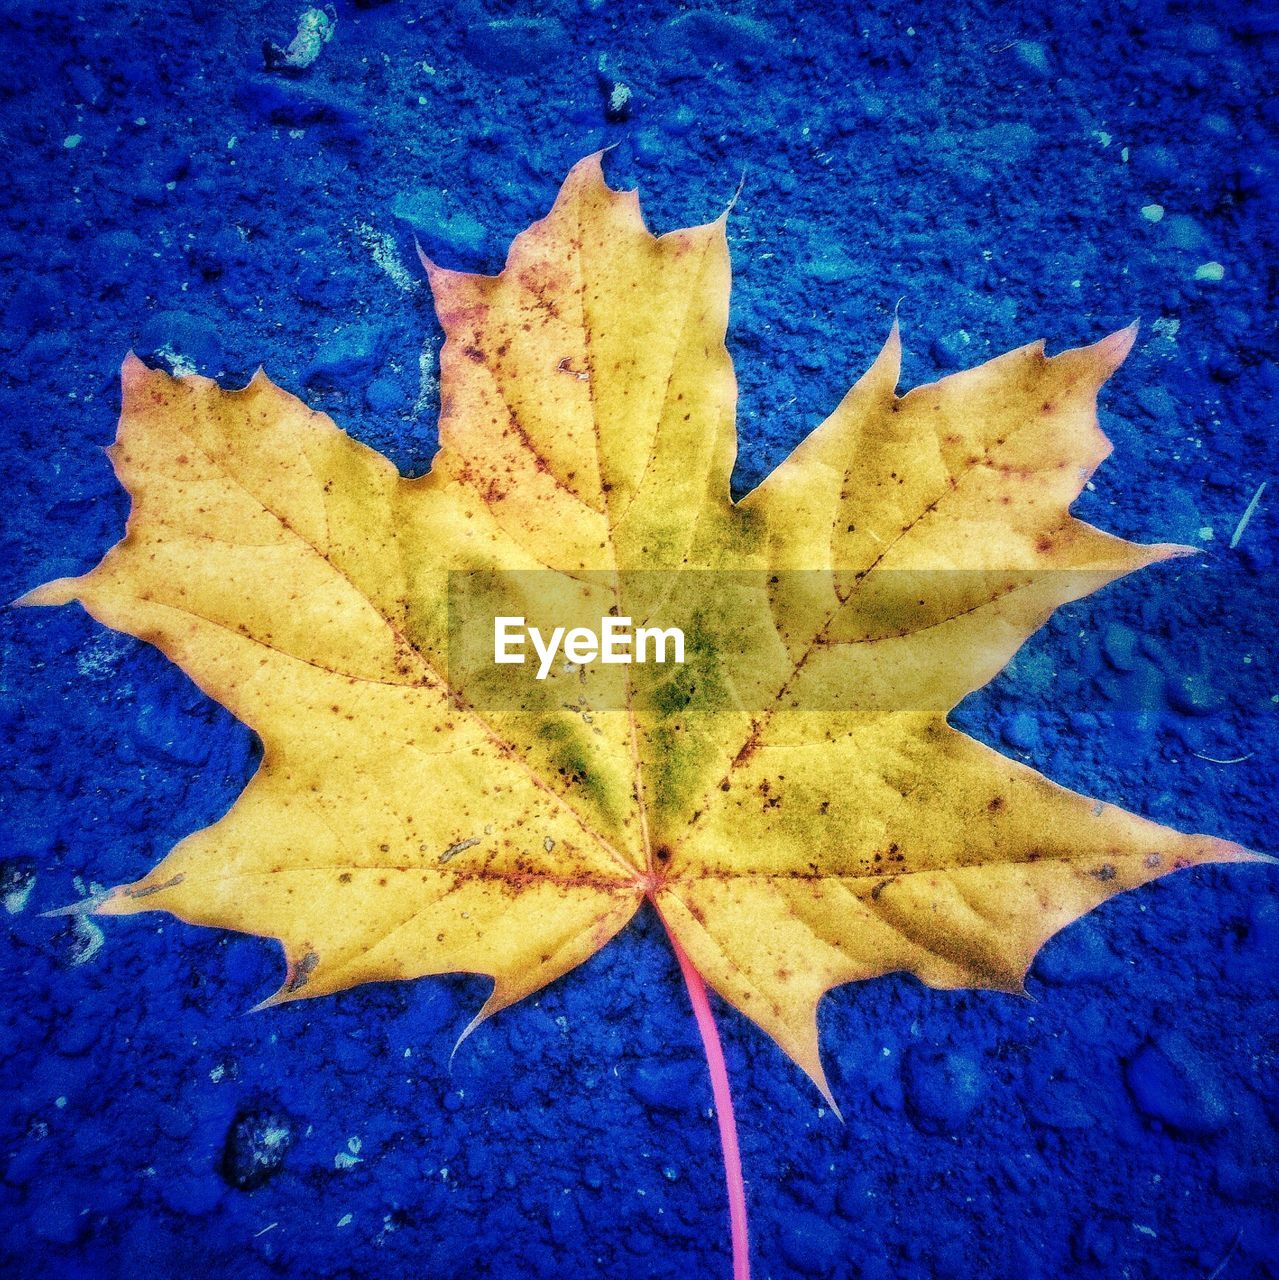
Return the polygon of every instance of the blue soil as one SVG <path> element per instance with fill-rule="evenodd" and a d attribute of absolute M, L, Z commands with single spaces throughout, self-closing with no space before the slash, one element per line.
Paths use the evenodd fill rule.
<path fill-rule="evenodd" d="M 1207 553 L 1066 609 L 956 721 L 1064 783 L 1174 824 L 1276 851 L 1274 578 L 1279 483 L 1274 352 L 1279 21 L 1241 3 L 950 4 L 898 17 L 889 4 L 760 4 L 731 13 L 658 2 L 341 6 L 335 39 L 297 80 L 262 74 L 261 40 L 288 41 L 293 6 L 135 1 L 84 6 L 6 2 L 0 20 L 0 133 L 5 143 L 2 421 L 5 599 L 57 574 L 86 569 L 120 533 L 126 505 L 98 448 L 113 438 L 122 354 L 167 349 L 236 386 L 258 365 L 408 470 L 423 471 L 434 452 L 439 332 L 410 250 L 415 232 L 446 265 L 497 269 L 510 236 L 545 211 L 570 163 L 606 143 L 613 185 L 639 185 L 654 228 L 712 219 L 742 185 L 728 228 L 735 270 L 730 342 L 741 386 L 739 486 L 754 483 L 812 427 L 874 355 L 900 299 L 909 386 L 1042 336 L 1057 350 L 1143 318 L 1137 350 L 1102 395 L 1115 453 L 1076 510 L 1122 536 L 1192 542 Z M 280 979 L 276 947 L 151 916 L 103 922 L 105 942 L 39 912 L 149 869 L 176 839 L 222 815 L 255 767 L 255 741 L 154 652 L 69 610 L 3 613 L 3 939 L 0 943 L 0 1263 L 6 1276 L 726 1277 L 726 1212 L 708 1083 L 676 964 L 650 916 L 565 980 L 487 1025 L 447 1061 L 486 984 L 467 977 L 376 988 L 243 1017 Z M 737 1098 L 758 1277 L 1226 1277 L 1279 1277 L 1276 1233 L 1279 880 L 1269 867 L 1187 872 L 1111 902 L 1049 943 L 1030 976 L 1031 1002 L 991 993 L 937 993 L 899 976 L 840 990 L 823 1004 L 822 1028 L 842 1126 L 792 1064 L 747 1021 L 717 1004 Z M 628 120 L 605 119 L 614 82 L 632 90 Z M 1263 480 L 1269 487 L 1236 550 L 1227 543 Z"/>

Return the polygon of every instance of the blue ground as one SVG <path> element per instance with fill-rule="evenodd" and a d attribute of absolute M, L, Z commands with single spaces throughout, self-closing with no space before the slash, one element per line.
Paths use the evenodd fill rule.
<path fill-rule="evenodd" d="M 408 247 L 415 232 L 445 264 L 496 269 L 511 235 L 545 211 L 570 163 L 606 142 L 614 185 L 640 184 L 651 225 L 663 229 L 715 217 L 746 175 L 729 227 L 735 274 L 730 342 L 741 386 L 741 486 L 755 482 L 828 410 L 875 353 L 900 298 L 910 385 L 1043 335 L 1056 350 L 1142 318 L 1138 349 L 1104 393 L 1104 423 L 1117 448 L 1076 510 L 1118 534 L 1195 543 L 1208 553 L 1068 608 L 958 720 L 1067 784 L 1168 822 L 1277 851 L 1274 609 L 1279 468 L 1275 407 L 1279 20 L 1243 3 L 954 3 L 897 16 L 889 4 L 760 4 L 731 11 L 642 2 L 341 6 L 334 40 L 299 80 L 262 74 L 261 40 L 288 41 L 299 11 L 290 5 L 154 0 L 75 5 L 5 2 L 0 19 L 0 132 L 3 142 L 3 597 L 91 564 L 120 532 L 126 505 L 98 448 L 114 435 L 121 356 L 166 348 L 238 386 L 257 365 L 408 469 L 424 470 L 434 450 L 438 327 Z M 643 917 L 595 960 L 448 1053 L 487 985 L 464 977 L 364 990 L 246 1018 L 281 973 L 274 946 L 146 916 L 103 922 L 104 939 L 38 912 L 145 871 L 180 837 L 221 815 L 255 767 L 252 737 L 148 648 L 67 610 L 3 612 L 0 976 L 0 1271 L 11 1277 L 726 1277 L 727 1219 L 708 1083 L 677 968 L 652 919 Z M 751 1024 L 719 1006 L 738 1104 L 759 1278 L 1279 1277 L 1275 1208 L 1279 1159 L 1279 876 L 1266 867 L 1189 872 L 1114 901 L 1048 944 L 1029 980 L 1034 1003 L 988 993 L 935 993 L 899 976 L 836 992 L 822 1008 L 829 1068 L 848 1123 L 823 1113 L 809 1083 Z M 632 90 L 629 120 L 604 118 L 614 82 Z M 256 1189 L 240 1189 L 255 1153 L 280 1167 Z M 1229 540 L 1258 484 L 1271 483 L 1235 550 Z"/>

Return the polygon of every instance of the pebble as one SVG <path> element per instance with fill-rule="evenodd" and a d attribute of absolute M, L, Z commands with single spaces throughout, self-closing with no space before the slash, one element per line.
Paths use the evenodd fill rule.
<path fill-rule="evenodd" d="M 1043 744 L 1038 723 L 1030 713 L 1021 710 L 1005 720 L 1001 728 L 1001 737 L 1007 745 L 1017 751 L 1028 753 L 1036 750 Z"/>
<path fill-rule="evenodd" d="M 100 289 L 119 288 L 130 282 L 138 272 L 139 260 L 144 252 L 141 239 L 131 230 L 121 228 L 104 232 L 93 238 L 91 251 L 87 256 L 87 269 Z"/>
<path fill-rule="evenodd" d="M 405 403 L 405 395 L 399 383 L 393 377 L 381 376 L 371 379 L 365 389 L 365 400 L 369 409 L 377 413 L 389 413 L 399 411 Z"/>
<path fill-rule="evenodd" d="M 965 368 L 975 363 L 970 354 L 971 339 L 967 333 L 962 331 L 953 331 L 935 338 L 930 345 L 930 352 L 938 367 L 950 371 Z"/>
<path fill-rule="evenodd" d="M 1162 224 L 1168 244 L 1175 249 L 1187 252 L 1195 252 L 1205 249 L 1209 243 L 1209 238 L 1195 219 L 1185 214 L 1171 214 L 1163 219 Z"/>
<path fill-rule="evenodd" d="M 686 136 L 691 131 L 697 120 L 695 112 L 686 105 L 681 105 L 663 120 L 662 128 L 669 134 L 676 137 Z"/>
<path fill-rule="evenodd" d="M 4 312 L 5 326 L 20 333 L 30 333 L 40 331 L 53 326 L 58 315 L 58 292 L 52 281 L 38 278 L 30 278 L 17 285 Z"/>
<path fill-rule="evenodd" d="M 85 105 L 96 106 L 102 99 L 104 92 L 102 81 L 89 67 L 72 64 L 66 68 L 65 73 L 70 84 L 80 102 Z"/>
<path fill-rule="evenodd" d="M 170 763 L 197 766 L 207 763 L 209 756 L 208 726 L 170 703 L 155 701 L 142 703 L 135 718 L 133 740 L 138 749 L 146 755 Z"/>
<path fill-rule="evenodd" d="M 380 361 L 385 336 L 383 327 L 375 324 L 361 323 L 348 326 L 330 338 L 322 345 L 305 374 L 305 381 L 310 386 L 333 390 L 365 386 L 368 376 Z"/>
<path fill-rule="evenodd" d="M 223 350 L 220 336 L 214 324 L 203 317 L 176 310 L 165 310 L 151 317 L 144 325 L 138 340 L 137 353 L 144 359 L 154 363 L 162 363 L 173 373 L 196 371 L 211 377 L 223 372 Z"/>
<path fill-rule="evenodd" d="M 1220 32 L 1215 28 L 1205 23 L 1193 23 L 1184 32 L 1185 47 L 1193 53 L 1204 54 L 1215 52 L 1219 47 L 1221 42 Z"/>
<path fill-rule="evenodd" d="M 557 18 L 503 18 L 476 24 L 467 31 L 463 43 L 463 50 L 468 60 L 479 69 L 493 74 L 510 76 L 524 74 L 544 69 L 545 64 L 570 48 L 565 28 Z"/>
<path fill-rule="evenodd" d="M 821 283 L 846 283 L 859 275 L 858 267 L 841 246 L 824 241 L 804 264 L 804 271 L 808 277 Z"/>
<path fill-rule="evenodd" d="M 1134 671 L 1140 660 L 1138 656 L 1138 636 L 1132 629 L 1120 623 L 1110 623 L 1103 632 L 1102 645 L 1104 655 L 1109 665 L 1117 671 L 1127 673 Z"/>
<path fill-rule="evenodd" d="M 1037 41 L 1019 40 L 1012 45 L 1013 54 L 1022 68 L 1040 77 L 1047 77 L 1050 73 L 1049 61 L 1043 44 Z"/>
<path fill-rule="evenodd" d="M 1189 672 L 1168 678 L 1165 685 L 1167 700 L 1174 709 L 1186 715 L 1195 716 L 1209 715 L 1224 706 L 1224 700 L 1204 673 Z"/>
<path fill-rule="evenodd" d="M 634 137 L 634 150 L 637 160 L 647 164 L 655 164 L 661 161 L 665 153 L 665 147 L 661 131 L 657 128 L 651 126 L 639 130 Z"/>
<path fill-rule="evenodd" d="M 291 1119 L 280 1110 L 264 1107 L 241 1112 L 233 1122 L 228 1132 L 222 1158 L 221 1171 L 228 1184 L 240 1190 L 249 1191 L 262 1186 L 280 1170 L 294 1139 Z"/>
<path fill-rule="evenodd" d="M 691 1100 L 699 1098 L 706 1090 L 703 1084 L 704 1068 L 695 1058 L 679 1061 L 642 1063 L 635 1070 L 630 1081 L 633 1094 L 648 1106 L 673 1112 L 685 1113 L 689 1111 Z"/>
<path fill-rule="evenodd" d="M 1195 271 L 1194 278 L 1201 281 L 1220 282 L 1225 276 L 1225 267 L 1217 261 L 1209 261 L 1199 265 Z"/>
<path fill-rule="evenodd" d="M 14 857 L 0 859 L 0 898 L 8 914 L 16 915 L 24 909 L 34 887 L 36 879 L 36 864 L 33 859 Z"/>
<path fill-rule="evenodd" d="M 1053 940 L 1039 953 L 1034 966 L 1036 976 L 1052 985 L 1067 985 L 1103 982 L 1118 976 L 1122 971 L 1122 964 L 1109 945 L 1103 933 L 1088 918 L 1076 922 L 1060 937 Z"/>
<path fill-rule="evenodd" d="M 830 1275 L 845 1253 L 842 1233 L 836 1225 L 825 1218 L 807 1210 L 797 1209 L 786 1214 L 786 1223 L 781 1232 L 780 1241 L 781 1251 L 787 1262 L 802 1275 L 820 1277 Z"/>
<path fill-rule="evenodd" d="M 1213 1065 L 1179 1034 L 1169 1033 L 1141 1048 L 1126 1068 L 1125 1079 L 1138 1110 L 1144 1115 L 1183 1133 L 1204 1136 L 1224 1129 L 1230 1115 L 1227 1094 Z"/>
<path fill-rule="evenodd" d="M 1176 402 L 1166 390 L 1159 386 L 1148 386 L 1137 389 L 1136 401 L 1151 419 L 1166 421 L 1174 417 L 1177 409 Z"/>
<path fill-rule="evenodd" d="M 205 1216 L 216 1209 L 226 1193 L 225 1185 L 212 1173 L 191 1173 L 159 1180 L 159 1195 L 166 1205 L 176 1212 L 195 1217 Z"/>
<path fill-rule="evenodd" d="M 1141 214 L 1147 221 L 1158 224 L 1165 217 L 1165 211 L 1163 205 L 1156 203 L 1152 203 L 1146 205 L 1141 208 Z"/>
<path fill-rule="evenodd" d="M 705 64 L 732 62 L 750 65 L 766 60 L 773 50 L 773 37 L 768 27 L 761 21 L 748 17 L 720 12 L 713 9 L 699 9 L 677 15 L 658 28 L 653 41 L 656 57 L 679 61 L 690 56 Z"/>
<path fill-rule="evenodd" d="M 392 204 L 392 214 L 398 223 L 417 239 L 428 258 L 446 267 L 473 268 L 482 266 L 490 248 L 488 230 L 464 209 L 448 210 L 439 192 L 428 189 L 397 194 Z"/>
<path fill-rule="evenodd" d="M 1040 138 L 1035 129 L 1026 124 L 1005 122 L 977 130 L 972 136 L 973 147 L 978 153 L 993 159 L 1000 159 L 1009 164 L 1019 163 L 1029 158 L 1038 148 Z"/>
<path fill-rule="evenodd" d="M 985 1086 L 979 1064 L 967 1055 L 953 1051 L 939 1051 L 913 1045 L 903 1058 L 903 1082 L 909 1114 L 921 1130 L 937 1134 L 954 1133 L 962 1127 L 982 1101 Z"/>
<path fill-rule="evenodd" d="M 1097 1123 L 1097 1117 L 1090 1103 L 1088 1089 L 1077 1081 L 1068 1079 L 1049 1079 L 1043 1081 L 1024 1104 L 1035 1119 L 1048 1127 L 1061 1132 L 1077 1132 L 1093 1128 Z"/>
<path fill-rule="evenodd" d="M 860 109 L 860 118 L 867 124 L 876 125 L 882 122 L 886 116 L 888 107 L 887 100 L 881 95 L 864 90 L 860 90 L 857 95 L 857 99 Z"/>
<path fill-rule="evenodd" d="M 262 75 L 244 78 L 235 92 L 240 105 L 272 124 L 286 128 L 328 127 L 353 138 L 364 135 L 366 128 L 359 113 L 337 96 L 290 78 Z"/>
<path fill-rule="evenodd" d="M 28 1225 L 37 1237 L 49 1243 L 69 1246 L 75 1244 L 83 1233 L 86 1222 L 79 1209 L 63 1198 L 56 1196 L 38 1196 L 30 1206 Z"/>
<path fill-rule="evenodd" d="M 1130 152 L 1130 164 L 1141 177 L 1153 182 L 1166 182 L 1177 178 L 1182 170 L 1176 156 L 1168 147 L 1161 145 L 1155 145 L 1147 147 L 1137 147 Z"/>

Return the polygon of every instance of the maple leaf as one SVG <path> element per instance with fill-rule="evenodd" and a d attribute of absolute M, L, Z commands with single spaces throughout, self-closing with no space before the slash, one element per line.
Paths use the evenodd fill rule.
<path fill-rule="evenodd" d="M 581 964 L 651 901 L 670 934 L 696 1002 L 699 977 L 771 1035 L 830 1098 L 819 1056 L 816 1013 L 822 994 L 838 984 L 901 970 L 935 986 L 1016 989 L 1045 939 L 1105 899 L 1181 867 L 1260 857 L 1213 836 L 1185 835 L 1065 790 L 950 727 L 946 713 L 996 674 L 1056 607 L 1184 548 L 1126 543 L 1073 518 L 1067 510 L 1110 447 L 1096 423 L 1096 393 L 1131 348 L 1133 328 L 1050 359 L 1038 343 L 900 397 L 898 331 L 837 409 L 751 495 L 733 503 L 735 380 L 725 344 L 730 272 L 724 221 L 655 237 L 644 228 L 635 194 L 610 191 L 594 156 L 572 169 L 549 216 L 516 238 L 502 274 L 483 278 L 426 265 L 443 327 L 441 447 L 427 476 L 411 480 L 259 373 L 242 391 L 124 363 L 122 422 L 110 457 L 133 502 L 126 536 L 90 574 L 38 587 L 23 603 L 80 602 L 99 621 L 154 644 L 263 739 L 263 764 L 224 819 L 182 841 L 151 873 L 92 902 L 99 915 L 162 909 L 191 922 L 279 938 L 288 968 L 273 1003 L 379 981 L 465 970 L 495 980 L 479 1020 Z M 452 655 L 458 575 L 471 581 L 466 610 L 564 624 L 593 617 L 680 617 L 692 638 L 684 665 L 556 670 L 547 682 Z M 493 692 L 519 675 L 520 701 L 500 706 Z"/>

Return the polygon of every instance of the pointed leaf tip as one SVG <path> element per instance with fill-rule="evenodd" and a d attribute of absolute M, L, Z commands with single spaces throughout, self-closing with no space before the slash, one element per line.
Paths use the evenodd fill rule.
<path fill-rule="evenodd" d="M 1134 320 L 1131 324 L 1106 336 L 1094 346 L 1098 354 L 1108 366 L 1111 373 L 1118 369 L 1132 350 L 1139 330 L 1139 322 Z"/>
<path fill-rule="evenodd" d="M 78 598 L 77 584 L 80 580 L 76 578 L 59 578 L 35 587 L 10 602 L 10 607 L 58 606 L 73 602 Z"/>

